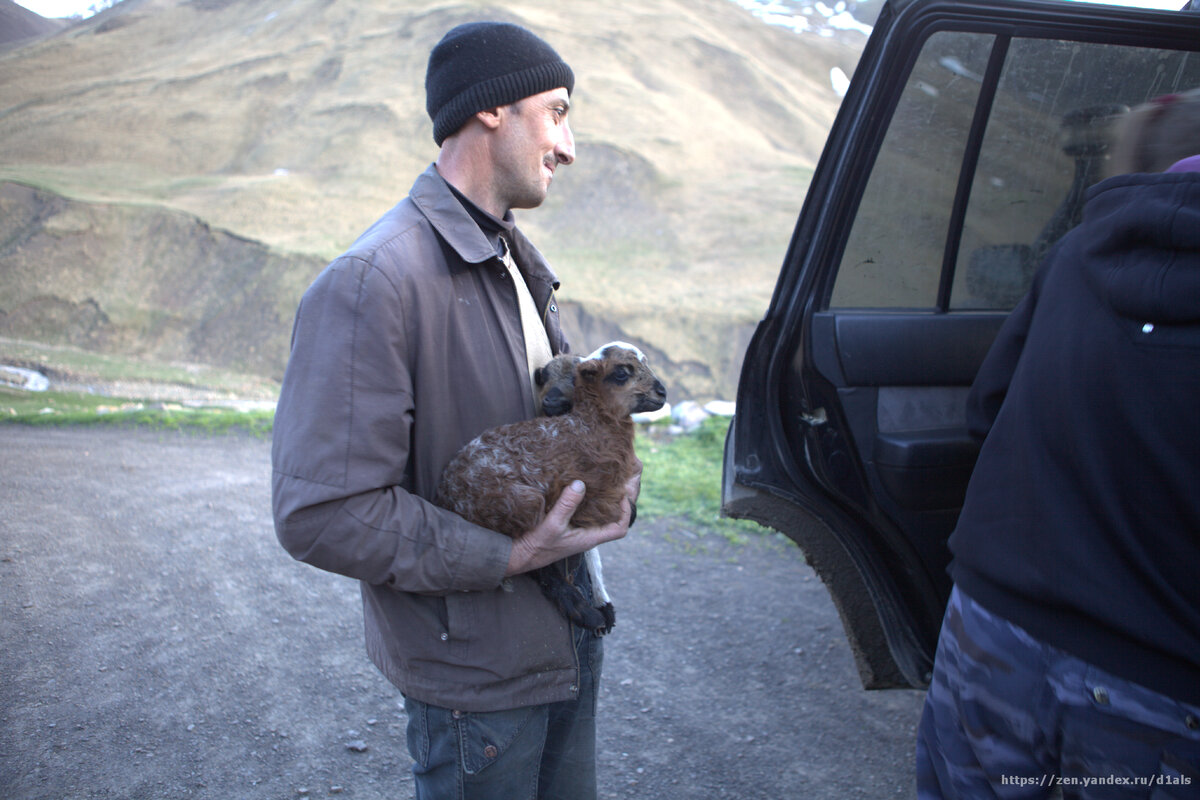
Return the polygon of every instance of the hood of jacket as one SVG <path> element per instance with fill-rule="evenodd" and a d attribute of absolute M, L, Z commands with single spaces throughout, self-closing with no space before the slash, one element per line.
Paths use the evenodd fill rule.
<path fill-rule="evenodd" d="M 1119 315 L 1147 322 L 1174 324 L 1200 321 L 1200 173 L 1134 174 L 1113 177 L 1093 187 L 1082 222 L 1088 278 L 1102 299 Z"/>

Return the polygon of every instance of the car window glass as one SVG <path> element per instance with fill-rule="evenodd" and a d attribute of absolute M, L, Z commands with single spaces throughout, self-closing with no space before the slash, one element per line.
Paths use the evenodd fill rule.
<path fill-rule="evenodd" d="M 1118 115 L 1128 108 L 1160 95 L 1200 86 L 1200 54 L 1054 40 L 1020 39 L 1009 42 L 995 96 L 975 165 L 961 227 L 952 221 L 955 198 L 976 110 L 996 36 L 941 31 L 929 37 L 918 56 L 884 138 L 847 241 L 829 303 L 834 308 L 1011 309 L 1026 290 L 1044 250 L 1078 222 L 1085 189 L 1104 176 L 1106 150 Z M 939 298 L 947 252 L 954 272 L 948 298 Z"/>
<path fill-rule="evenodd" d="M 1162 94 L 1200 86 L 1200 54 L 1062 41 L 1024 39 L 1011 42 L 980 152 L 962 232 L 950 304 L 952 308 L 1010 309 L 1023 296 L 1046 250 L 1080 220 L 1087 188 L 1107 175 L 1106 157 L 1120 116 L 1130 108 Z"/>
<path fill-rule="evenodd" d="M 931 35 L 917 60 L 894 113 L 863 196 L 841 262 L 829 304 L 834 307 L 935 307 L 948 226 L 962 159 L 993 40 L 991 35 L 944 32 Z"/>

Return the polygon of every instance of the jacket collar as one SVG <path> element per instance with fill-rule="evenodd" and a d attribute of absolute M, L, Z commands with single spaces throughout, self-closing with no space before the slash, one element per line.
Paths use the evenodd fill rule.
<path fill-rule="evenodd" d="M 412 201 L 444 240 L 450 245 L 464 262 L 476 265 L 497 257 L 495 249 L 455 196 L 433 163 L 416 179 L 410 192 Z M 521 232 L 517 227 L 511 231 L 514 254 L 530 282 L 544 283 L 557 291 L 559 284 L 557 277 L 543 256 Z"/>

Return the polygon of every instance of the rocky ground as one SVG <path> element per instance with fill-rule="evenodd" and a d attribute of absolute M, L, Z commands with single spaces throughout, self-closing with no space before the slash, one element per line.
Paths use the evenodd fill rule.
<path fill-rule="evenodd" d="M 412 796 L 401 700 L 363 654 L 358 588 L 350 581 L 292 561 L 274 541 L 269 510 L 269 442 L 252 438 L 95 429 L 46 429 L 0 425 L 0 797 L 12 800 L 91 798 L 403 798 Z M 912 750 L 921 697 L 917 692 L 867 693 L 860 688 L 839 621 L 825 590 L 793 545 L 768 535 L 740 545 L 668 524 L 639 522 L 626 540 L 605 546 L 606 576 L 618 607 L 618 627 L 607 640 L 600 729 L 602 797 L 622 800 L 891 797 L 913 798 Z"/>

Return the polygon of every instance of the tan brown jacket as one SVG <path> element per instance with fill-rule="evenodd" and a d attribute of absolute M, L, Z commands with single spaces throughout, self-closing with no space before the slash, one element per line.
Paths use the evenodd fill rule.
<path fill-rule="evenodd" d="M 442 469 L 454 453 L 483 429 L 524 418 L 533 401 L 513 280 L 492 246 L 432 166 L 414 183 L 409 196 L 386 214 L 317 277 L 301 301 L 294 325 L 291 353 L 276 414 L 273 438 L 273 507 L 277 537 L 293 558 L 361 581 L 368 654 L 384 675 L 405 694 L 430 704 L 467 711 L 491 711 L 572 698 L 578 673 L 568 624 L 528 576 L 503 580 L 511 547 L 508 537 L 473 525 L 430 503 Z M 554 353 L 566 351 L 553 294 L 558 282 L 542 255 L 516 230 L 513 251 L 544 320 Z"/>

